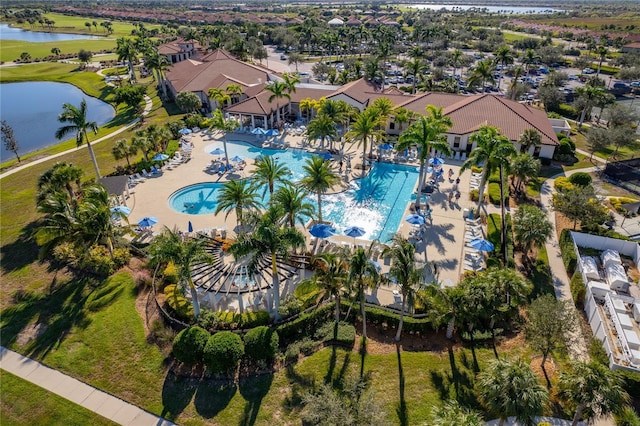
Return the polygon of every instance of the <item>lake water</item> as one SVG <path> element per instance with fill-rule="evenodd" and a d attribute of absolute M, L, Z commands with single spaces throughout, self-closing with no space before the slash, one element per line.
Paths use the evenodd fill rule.
<path fill-rule="evenodd" d="M 86 39 L 102 39 L 103 37 L 76 34 L 56 33 L 36 31 L 24 30 L 20 28 L 15 28 L 11 27 L 7 24 L 0 24 L 0 40 L 15 40 L 31 42 L 49 42 L 62 41 Z"/>
<path fill-rule="evenodd" d="M 57 119 L 62 110 L 62 105 L 66 102 L 78 107 L 84 98 L 87 103 L 87 115 L 89 121 L 94 121 L 101 125 L 111 120 L 115 115 L 115 111 L 109 104 L 85 94 L 79 89 L 71 84 L 48 82 L 0 83 L 0 106 L 1 118 L 7 121 L 14 131 L 14 135 L 19 145 L 19 154 L 24 154 L 61 142 L 55 138 L 55 131 L 64 125 Z M 4 146 L 0 146 L 0 161 L 5 161 L 15 156 L 12 152 L 5 150 Z M 72 134 L 67 136 L 64 140 L 72 138 Z"/>
<path fill-rule="evenodd" d="M 484 5 L 463 5 L 441 4 L 414 4 L 407 6 L 412 8 L 434 10 L 439 10 L 444 9 L 452 11 L 465 11 L 473 8 L 484 9 L 491 13 L 510 14 L 547 14 L 564 11 L 563 10 L 549 7 L 519 6 L 500 5 L 496 6 Z"/>

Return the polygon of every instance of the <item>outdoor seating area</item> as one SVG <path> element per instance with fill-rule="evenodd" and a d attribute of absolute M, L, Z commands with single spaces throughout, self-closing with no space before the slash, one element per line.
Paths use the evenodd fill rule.
<path fill-rule="evenodd" d="M 485 257 L 484 253 L 494 249 L 493 244 L 482 238 L 484 237 L 480 218 L 473 219 L 465 218 L 464 251 L 463 262 L 462 266 L 464 271 L 481 271 L 486 268 L 485 261 Z"/>
<path fill-rule="evenodd" d="M 470 190 L 479 190 L 479 188 L 481 181 L 482 177 L 482 173 L 477 173 L 473 172 L 471 173 L 470 184 Z"/>

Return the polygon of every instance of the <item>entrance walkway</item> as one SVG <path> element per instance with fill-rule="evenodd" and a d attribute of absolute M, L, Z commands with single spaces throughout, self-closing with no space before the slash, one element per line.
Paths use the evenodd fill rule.
<path fill-rule="evenodd" d="M 121 425 L 141 426 L 145 425 L 168 426 L 174 425 L 174 423 L 159 417 L 109 394 L 99 390 L 71 377 L 45 366 L 38 362 L 0 346 L 0 368 L 10 373 L 45 389 Z"/>

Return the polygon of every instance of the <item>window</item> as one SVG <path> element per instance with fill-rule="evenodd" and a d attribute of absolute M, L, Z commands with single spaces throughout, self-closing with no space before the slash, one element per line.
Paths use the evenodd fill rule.
<path fill-rule="evenodd" d="M 390 122 L 389 127 L 390 130 L 394 130 L 395 128 L 395 122 Z"/>
<path fill-rule="evenodd" d="M 533 155 L 534 158 L 538 158 L 541 150 L 541 147 L 539 146 L 535 146 L 534 150 Z"/>
<path fill-rule="evenodd" d="M 461 137 L 457 136 L 455 138 L 454 136 L 453 148 L 455 149 L 460 148 Z"/>

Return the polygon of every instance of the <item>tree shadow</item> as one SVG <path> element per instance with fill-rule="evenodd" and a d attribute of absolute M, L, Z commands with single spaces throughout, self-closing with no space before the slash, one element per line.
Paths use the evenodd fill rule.
<path fill-rule="evenodd" d="M 163 407 L 161 416 L 169 420 L 175 420 L 181 414 L 191 401 L 195 392 L 198 387 L 198 380 L 189 378 L 180 377 L 169 371 L 166 376 L 163 384 L 162 395 L 162 401 Z"/>
<path fill-rule="evenodd" d="M 39 252 L 39 248 L 32 236 L 38 224 L 35 220 L 23 227 L 17 239 L 11 243 L 5 244 L 0 247 L 0 268 L 3 273 L 7 273 L 19 270 L 33 263 L 38 261 Z"/>
<path fill-rule="evenodd" d="M 474 379 L 475 375 L 472 370 L 471 362 L 468 360 L 465 352 L 461 350 L 461 358 L 460 367 L 457 363 L 455 353 L 451 347 L 448 348 L 448 353 L 450 365 L 450 372 L 431 371 L 431 380 L 435 388 L 438 390 L 440 399 L 443 401 L 454 399 L 466 406 L 480 408 L 480 405 L 475 395 L 474 386 Z"/>
<path fill-rule="evenodd" d="M 297 372 L 295 370 L 294 366 L 290 364 L 285 369 L 286 376 L 289 381 L 291 388 L 291 395 L 284 398 L 282 405 L 288 414 L 301 409 L 302 405 L 302 394 L 307 390 L 315 388 L 315 375 L 301 375 Z"/>
<path fill-rule="evenodd" d="M 207 419 L 213 418 L 227 406 L 236 393 L 237 387 L 235 383 L 230 380 L 228 381 L 201 381 L 197 387 L 194 399 L 194 405 L 198 413 L 203 417 Z"/>
<path fill-rule="evenodd" d="M 270 389 L 273 381 L 273 373 L 270 373 L 250 378 L 239 382 L 239 389 L 240 393 L 246 401 L 242 416 L 239 422 L 239 426 L 252 426 L 255 424 L 258 413 L 260 409 L 263 398 L 266 396 Z"/>
<path fill-rule="evenodd" d="M 401 357 L 401 346 L 398 344 L 396 344 L 396 349 L 398 365 L 399 385 L 399 395 L 400 399 L 396 410 L 401 426 L 407 426 L 409 423 L 409 418 L 407 406 L 405 396 L 405 377 L 404 375 Z"/>

